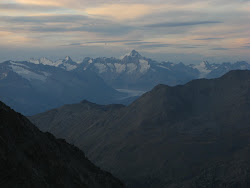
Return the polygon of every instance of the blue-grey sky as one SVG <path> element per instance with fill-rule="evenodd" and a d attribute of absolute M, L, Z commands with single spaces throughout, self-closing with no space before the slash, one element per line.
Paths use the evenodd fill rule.
<path fill-rule="evenodd" d="M 8 59 L 27 59 L 31 57 L 38 58 L 44 56 L 54 59 L 61 58 L 67 55 L 71 56 L 76 60 L 88 56 L 94 57 L 101 56 L 108 56 L 119 57 L 135 48 L 138 51 L 143 55 L 159 60 L 163 60 L 176 62 L 195 63 L 205 60 L 216 62 L 244 60 L 250 61 L 250 0 L 209 0 L 205 1 L 193 0 L 188 1 L 184 0 L 84 0 L 1 0 L 0 5 L 0 61 Z"/>

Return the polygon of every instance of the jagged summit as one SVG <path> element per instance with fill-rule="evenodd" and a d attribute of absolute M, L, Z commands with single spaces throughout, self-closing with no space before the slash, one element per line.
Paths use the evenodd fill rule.
<path fill-rule="evenodd" d="M 140 58 L 138 59 L 142 58 L 142 57 L 139 52 L 135 51 L 137 50 L 132 50 L 131 52 L 126 54 L 123 56 L 122 55 L 120 59 L 122 60 L 123 58 L 123 60 L 129 58 Z"/>
<path fill-rule="evenodd" d="M 207 66 L 209 65 L 209 62 L 207 61 L 202 61 L 200 64 Z"/>
<path fill-rule="evenodd" d="M 74 61 L 69 57 L 71 56 L 66 56 L 64 60 L 67 61 Z"/>
<path fill-rule="evenodd" d="M 132 50 L 129 56 L 132 57 L 138 57 L 138 58 L 142 57 L 139 52 L 135 51 L 137 50 Z"/>

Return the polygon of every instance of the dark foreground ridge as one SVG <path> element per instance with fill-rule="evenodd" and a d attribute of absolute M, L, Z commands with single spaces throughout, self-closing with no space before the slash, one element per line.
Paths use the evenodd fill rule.
<path fill-rule="evenodd" d="M 250 188 L 250 71 L 232 71 L 217 79 L 205 79 L 195 80 L 183 85 L 172 87 L 164 85 L 158 85 L 151 91 L 145 94 L 129 106 L 104 107 L 100 105 L 95 105 L 84 102 L 79 104 L 65 106 L 35 116 L 30 119 L 40 128 L 45 131 L 50 131 L 58 137 L 64 138 L 85 151 L 88 157 L 97 164 L 125 181 L 129 187 L 138 188 L 244 188 Z"/>
<path fill-rule="evenodd" d="M 55 137 L 49 133 L 41 133 L 28 119 L 12 110 L 0 101 L 0 187 L 3 188 L 7 187 L 10 188 L 52 188 L 56 187 L 75 188 L 117 188 L 124 187 L 121 182 L 110 174 L 101 170 L 93 164 L 85 157 L 84 153 L 77 148 L 67 143 L 61 139 L 55 139 Z"/>

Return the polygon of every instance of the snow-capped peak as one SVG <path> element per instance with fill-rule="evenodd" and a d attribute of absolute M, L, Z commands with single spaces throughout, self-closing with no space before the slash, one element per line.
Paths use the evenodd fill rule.
<path fill-rule="evenodd" d="M 139 58 L 143 58 L 142 57 L 136 50 L 133 50 L 129 53 L 125 54 L 125 55 L 120 57 L 121 60 L 127 57 Z"/>
<path fill-rule="evenodd" d="M 67 61 L 72 61 L 72 59 L 68 56 L 66 56 L 64 60 Z"/>
<path fill-rule="evenodd" d="M 69 71 L 73 70 L 77 68 L 77 63 L 72 60 L 69 56 L 66 56 L 63 60 L 59 60 L 55 62 L 56 66 L 64 69 L 68 71 Z"/>
<path fill-rule="evenodd" d="M 192 66 L 194 67 L 192 68 L 195 68 L 199 70 L 201 79 L 203 77 L 204 77 L 209 74 L 212 70 L 210 64 L 206 61 L 202 61 L 200 64 Z"/>
<path fill-rule="evenodd" d="M 200 64 L 200 66 L 205 67 L 209 67 L 211 65 L 206 61 L 202 61 Z"/>

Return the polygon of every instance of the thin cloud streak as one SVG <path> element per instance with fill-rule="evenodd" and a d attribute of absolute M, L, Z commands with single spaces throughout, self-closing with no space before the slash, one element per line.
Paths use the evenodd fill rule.
<path fill-rule="evenodd" d="M 232 48 L 211 48 L 213 49 L 209 49 L 212 50 L 230 50 Z"/>
<path fill-rule="evenodd" d="M 15 23 L 22 23 L 29 22 L 37 24 L 42 23 L 55 23 L 59 22 L 64 23 L 69 23 L 67 22 L 74 23 L 81 21 L 88 20 L 90 20 L 91 19 L 86 16 L 76 15 L 69 15 L 67 14 L 65 15 L 61 14 L 63 15 L 59 15 L 41 16 L 6 16 L 0 17 L 0 21 L 4 21 L 10 23 L 10 22 Z"/>
<path fill-rule="evenodd" d="M 66 10 L 66 9 L 59 6 L 54 6 L 42 5 L 44 6 L 39 5 L 23 4 L 6 3 L 2 3 L 1 5 L 0 3 L 0 10 L 4 11 L 8 10 L 6 11 L 33 11 L 31 12 L 38 11 L 46 11 L 44 12 L 51 11 L 62 10 Z"/>
<path fill-rule="evenodd" d="M 107 41 L 103 40 L 98 40 L 100 41 L 92 41 L 77 43 L 72 43 L 65 46 L 80 46 L 88 44 L 102 44 L 113 43 L 117 43 L 132 42 L 136 42 L 141 40 L 105 40 Z"/>
<path fill-rule="evenodd" d="M 215 24 L 224 23 L 220 21 L 188 21 L 190 22 L 186 21 L 188 22 L 168 22 L 158 23 L 145 25 L 145 27 L 150 27 L 154 28 L 161 27 L 178 27 L 193 26 L 200 25 Z"/>
<path fill-rule="evenodd" d="M 193 40 L 202 40 L 200 41 L 205 40 L 205 41 L 208 40 L 221 40 L 225 38 L 198 38 Z"/>

